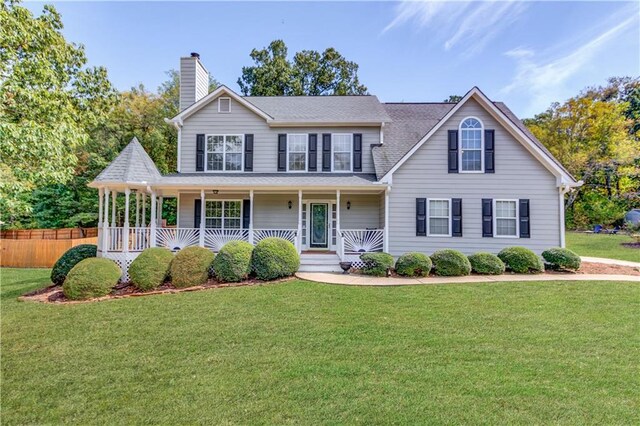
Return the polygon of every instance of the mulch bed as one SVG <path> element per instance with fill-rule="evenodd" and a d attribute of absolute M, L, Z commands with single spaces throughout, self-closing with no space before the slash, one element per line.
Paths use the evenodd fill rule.
<path fill-rule="evenodd" d="M 582 274 L 596 274 L 619 275 L 623 275 L 640 276 L 640 268 L 636 267 L 606 264 L 586 262 L 582 262 L 580 269 L 575 273 Z"/>
<path fill-rule="evenodd" d="M 632 243 L 621 243 L 622 246 L 629 248 L 638 249 L 640 250 L 640 242 L 634 242 Z"/>

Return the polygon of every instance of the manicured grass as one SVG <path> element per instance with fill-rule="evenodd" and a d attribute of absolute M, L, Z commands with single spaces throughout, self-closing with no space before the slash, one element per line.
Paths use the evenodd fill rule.
<path fill-rule="evenodd" d="M 621 245 L 621 243 L 629 243 L 634 241 L 629 235 L 617 235 L 589 234 L 573 232 L 566 233 L 566 246 L 578 254 L 582 256 L 601 257 L 606 258 L 640 262 L 640 249 L 629 248 Z"/>
<path fill-rule="evenodd" d="M 640 349 L 640 287 L 637 283 L 611 282 L 534 282 L 375 288 L 331 286 L 298 281 L 254 287 L 241 287 L 71 305 L 48 305 L 15 301 L 18 294 L 47 284 L 49 271 L 1 269 L 2 336 L 2 424 L 237 424 L 400 423 L 471 424 L 640 424 L 640 379 L 637 372 Z"/>

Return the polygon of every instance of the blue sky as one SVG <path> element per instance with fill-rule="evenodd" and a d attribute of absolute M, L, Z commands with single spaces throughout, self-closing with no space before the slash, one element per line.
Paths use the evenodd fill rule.
<path fill-rule="evenodd" d="M 451 94 L 462 94 L 477 85 L 492 99 L 505 101 L 520 117 L 528 117 L 545 109 L 553 101 L 561 101 L 576 94 L 585 86 L 604 84 L 608 76 L 640 75 L 640 2 L 535 2 L 497 1 L 493 2 L 336 2 L 325 3 L 303 2 L 203 2 L 187 3 L 165 2 L 53 2 L 62 15 L 67 40 L 85 44 L 90 64 L 106 66 L 113 83 L 122 91 L 140 83 L 154 90 L 166 77 L 165 70 L 178 67 L 180 57 L 193 51 L 200 52 L 202 61 L 217 80 L 236 90 L 242 66 L 251 64 L 249 53 L 253 47 L 262 48 L 275 38 L 284 39 L 291 53 L 304 49 L 322 50 L 331 46 L 360 65 L 360 81 L 383 101 L 442 101 Z M 40 11 L 43 3 L 32 2 L 27 5 L 34 11 Z"/>

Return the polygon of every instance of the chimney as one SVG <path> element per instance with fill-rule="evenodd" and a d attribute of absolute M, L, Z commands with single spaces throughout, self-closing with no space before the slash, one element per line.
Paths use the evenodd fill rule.
<path fill-rule="evenodd" d="M 208 94 L 209 90 L 209 73 L 202 64 L 198 53 L 192 52 L 189 57 L 182 57 L 180 60 L 180 110 L 183 110 Z"/>

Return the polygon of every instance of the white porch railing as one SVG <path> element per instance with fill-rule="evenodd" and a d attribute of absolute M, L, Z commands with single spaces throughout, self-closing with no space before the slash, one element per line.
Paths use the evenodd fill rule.
<path fill-rule="evenodd" d="M 254 229 L 253 234 L 253 244 L 257 243 L 263 239 L 273 237 L 284 239 L 289 241 L 295 245 L 297 245 L 297 229 Z"/>
<path fill-rule="evenodd" d="M 129 251 L 142 251 L 145 249 L 150 247 L 150 241 L 151 231 L 149 227 L 134 227 L 129 229 Z"/>
<path fill-rule="evenodd" d="M 108 237 L 107 244 L 107 251 L 114 251 L 118 252 L 123 251 L 123 241 L 124 229 L 121 227 L 108 227 L 107 230 Z"/>
<path fill-rule="evenodd" d="M 340 252 L 342 256 L 353 255 L 359 255 L 368 252 L 379 252 L 383 251 L 384 243 L 384 229 L 374 229 L 372 230 L 341 230 L 341 248 Z"/>
<path fill-rule="evenodd" d="M 227 242 L 237 240 L 244 241 L 248 241 L 249 233 L 249 229 L 205 229 L 204 242 L 205 247 L 211 249 L 216 252 L 220 250 Z"/>
<path fill-rule="evenodd" d="M 199 242 L 199 228 L 156 228 L 156 247 L 165 247 L 171 250 L 178 250 L 190 246 L 197 246 Z"/>

